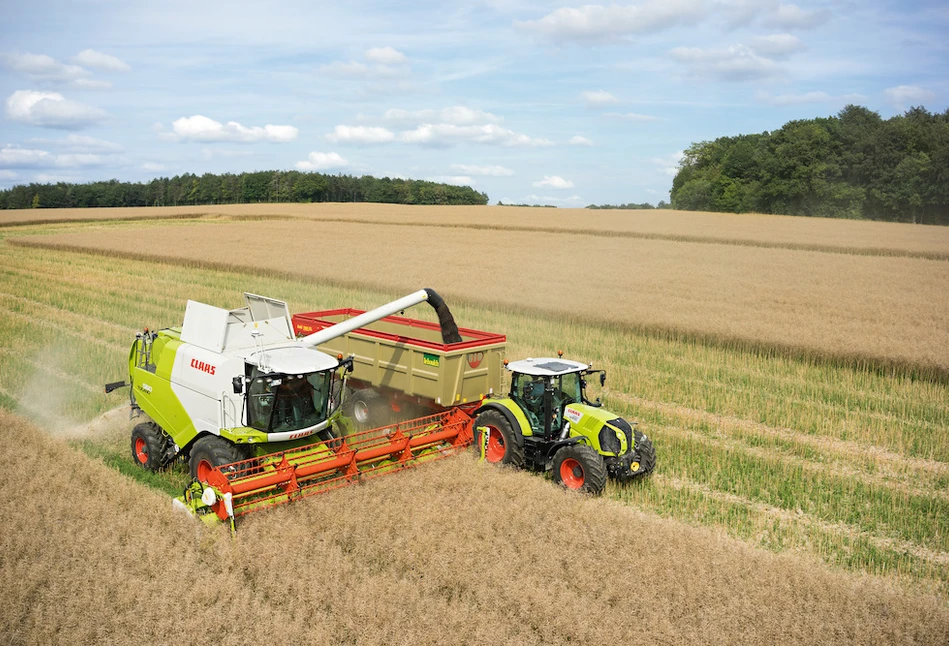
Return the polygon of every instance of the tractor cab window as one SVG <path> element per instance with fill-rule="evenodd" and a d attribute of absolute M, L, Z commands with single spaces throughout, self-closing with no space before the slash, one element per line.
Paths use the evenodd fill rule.
<path fill-rule="evenodd" d="M 512 383 L 512 397 L 520 406 L 531 425 L 532 429 L 535 433 L 545 433 L 545 396 L 546 378 L 541 376 L 534 376 L 523 374 L 515 374 Z"/>
<path fill-rule="evenodd" d="M 288 432 L 311 427 L 325 420 L 329 412 L 331 381 L 334 374 L 330 371 L 297 375 L 275 374 L 261 374 L 254 368 L 252 372 L 248 389 L 248 425 L 259 430 L 267 432 Z"/>
<path fill-rule="evenodd" d="M 552 423 L 552 427 L 555 431 L 559 431 L 563 425 L 563 414 L 565 406 L 575 403 L 581 402 L 580 378 L 579 373 L 567 373 L 553 378 L 552 401 L 551 403 L 552 407 L 551 413 Z"/>

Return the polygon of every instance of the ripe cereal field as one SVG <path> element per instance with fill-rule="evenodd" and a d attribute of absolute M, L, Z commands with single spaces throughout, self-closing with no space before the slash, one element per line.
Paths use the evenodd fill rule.
<path fill-rule="evenodd" d="M 140 641 L 179 625 L 184 643 L 248 641 L 263 636 L 345 643 L 615 643 L 622 640 L 840 643 L 945 643 L 949 634 L 949 389 L 946 378 L 946 245 L 927 246 L 914 238 L 923 227 L 905 227 L 885 254 L 867 233 L 860 252 L 826 251 L 821 221 L 802 221 L 794 243 L 713 243 L 671 238 L 676 227 L 695 230 L 687 221 L 669 221 L 661 238 L 620 234 L 646 224 L 615 224 L 617 236 L 543 230 L 540 220 L 514 218 L 520 210 L 484 209 L 477 227 L 450 225 L 451 209 L 301 208 L 283 213 L 260 205 L 210 219 L 205 212 L 173 223 L 120 212 L 118 221 L 80 221 L 0 228 L 0 399 L 8 442 L 0 517 L 3 525 L 0 575 L 12 601 L 3 610 L 4 642 L 37 643 L 67 637 L 80 641 Z M 132 469 L 122 394 L 103 395 L 101 384 L 121 378 L 134 330 L 180 324 L 187 298 L 234 308 L 245 290 L 287 299 L 293 312 L 344 306 L 368 308 L 427 285 L 445 295 L 460 325 L 506 333 L 509 358 L 550 354 L 558 348 L 608 371 L 604 405 L 638 422 L 655 443 L 660 463 L 652 477 L 592 500 L 566 495 L 538 475 L 486 469 L 464 456 L 246 519 L 235 542 L 171 515 L 166 492 L 174 476 L 149 483 Z M 734 221 L 733 240 L 755 240 L 766 228 L 756 216 L 746 232 Z M 294 547 L 260 555 L 262 544 Z M 649 305 L 629 297 L 633 284 Z"/>

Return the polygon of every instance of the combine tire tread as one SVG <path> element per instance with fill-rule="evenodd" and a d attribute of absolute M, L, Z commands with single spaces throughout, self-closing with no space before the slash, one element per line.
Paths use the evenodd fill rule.
<path fill-rule="evenodd" d="M 246 453 L 238 446 L 218 436 L 212 435 L 207 435 L 198 439 L 191 449 L 189 462 L 191 478 L 200 480 L 199 473 L 202 468 L 211 468 L 247 459 Z"/>
<path fill-rule="evenodd" d="M 520 432 L 513 429 L 506 417 L 496 410 L 490 409 L 483 412 L 475 419 L 473 431 L 474 435 L 474 444 L 476 455 L 480 456 L 481 434 L 478 429 L 483 426 L 490 427 L 502 436 L 504 451 L 503 457 L 493 462 L 501 464 L 508 464 L 518 468 L 523 467 L 525 460 L 524 440 Z"/>
<path fill-rule="evenodd" d="M 143 468 L 153 471 L 160 469 L 165 463 L 165 456 L 169 438 L 154 421 L 140 423 L 135 426 L 131 434 L 131 450 L 133 461 Z"/>
<path fill-rule="evenodd" d="M 601 494 L 605 486 L 607 478 L 607 468 L 602 457 L 596 450 L 589 446 L 581 444 L 572 444 L 560 449 L 553 457 L 553 478 L 554 482 L 566 488 L 576 489 L 580 492 L 595 495 Z M 570 475 L 566 481 L 563 475 L 565 470 Z M 570 464 L 576 465 L 573 470 L 569 469 Z"/>

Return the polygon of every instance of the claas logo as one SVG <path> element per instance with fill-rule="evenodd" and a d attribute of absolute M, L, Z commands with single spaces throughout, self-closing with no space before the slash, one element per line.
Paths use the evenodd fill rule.
<path fill-rule="evenodd" d="M 215 375 L 216 367 L 202 361 L 192 358 L 190 364 L 191 367 L 206 373 L 210 375 Z"/>

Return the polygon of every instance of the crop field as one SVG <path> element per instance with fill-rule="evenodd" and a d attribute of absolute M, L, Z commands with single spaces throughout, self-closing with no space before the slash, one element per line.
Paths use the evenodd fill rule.
<path fill-rule="evenodd" d="M 184 643 L 245 643 L 259 639 L 349 643 L 615 643 L 643 638 L 662 642 L 946 643 L 949 638 L 949 442 L 949 244 L 941 230 L 895 224 L 885 241 L 853 223 L 853 250 L 828 222 L 774 218 L 775 239 L 767 238 L 768 219 L 729 220 L 730 243 L 693 240 L 716 228 L 700 215 L 627 223 L 614 212 L 590 221 L 613 236 L 579 232 L 579 213 L 555 214 L 545 209 L 479 208 L 477 221 L 452 209 L 258 206 L 261 221 L 245 207 L 211 220 L 204 209 L 173 223 L 115 210 L 62 222 L 0 227 L 0 402 L 0 425 L 14 449 L 2 456 L 0 579 L 11 600 L 0 613 L 5 643 L 140 641 L 180 630 Z M 603 403 L 639 425 L 655 442 L 659 463 L 653 476 L 593 500 L 565 494 L 538 475 L 483 468 L 473 459 L 458 458 L 248 518 L 233 543 L 224 532 L 205 532 L 169 510 L 167 477 L 149 482 L 131 468 L 124 393 L 103 394 L 101 384 L 121 378 L 134 330 L 180 324 L 186 298 L 234 308 L 245 291 L 285 298 L 293 311 L 349 306 L 369 308 L 426 285 L 445 295 L 459 325 L 506 333 L 509 358 L 549 355 L 557 350 L 608 371 Z"/>

